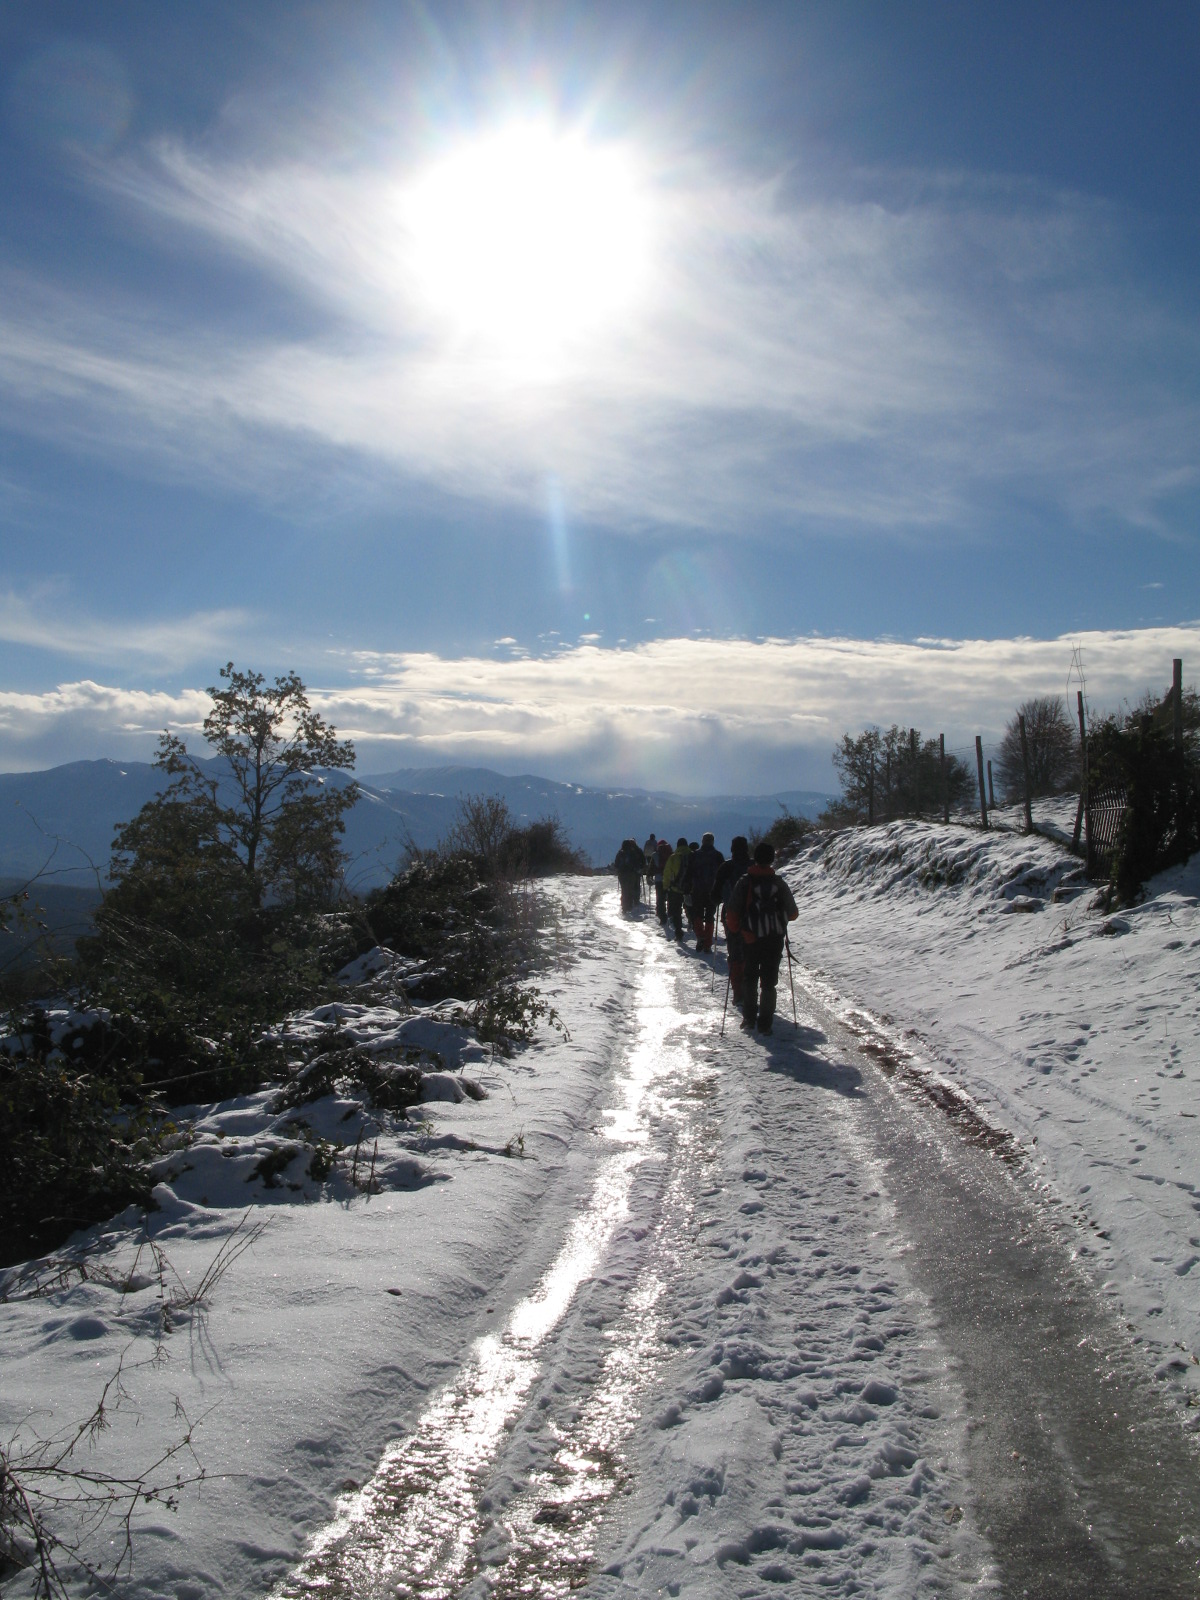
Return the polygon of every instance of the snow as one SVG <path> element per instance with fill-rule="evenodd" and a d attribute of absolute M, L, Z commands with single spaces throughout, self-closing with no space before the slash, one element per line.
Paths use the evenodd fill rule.
<path fill-rule="evenodd" d="M 158 1166 L 154 1213 L 128 1213 L 72 1242 L 89 1275 L 47 1279 L 40 1293 L 15 1269 L 0 1307 L 0 1428 L 50 1436 L 84 1417 L 120 1361 L 126 1396 L 87 1459 L 126 1467 L 155 1459 L 191 1421 L 206 1481 L 140 1513 L 127 1596 L 295 1595 L 318 1572 L 329 1594 L 422 1592 L 434 1573 L 469 1592 L 566 1594 L 579 1578 L 596 1594 L 761 1594 L 788 1582 L 834 1594 L 948 1594 L 991 1585 L 992 1566 L 973 1514 L 964 1401 L 932 1312 L 910 1273 L 885 1171 L 863 1134 L 861 1071 L 801 1028 L 766 1043 L 719 1031 L 722 974 L 662 939 L 652 919 L 620 919 L 611 882 L 585 878 L 551 883 L 560 958 L 539 984 L 567 1024 L 506 1061 L 472 1038 L 450 1004 L 412 1009 L 398 998 L 386 951 L 347 973 L 346 998 L 287 1023 L 292 1037 L 348 1036 L 386 1068 L 419 1073 L 421 1100 L 403 1119 L 370 1109 L 347 1082 L 308 1104 L 282 1104 L 277 1090 L 192 1109 L 186 1138 Z M 1017 1150 L 1023 1173 L 1161 1359 L 1200 1347 L 1200 1137 L 1193 1090 L 1200 1064 L 1200 861 L 1160 877 L 1141 905 L 1106 914 L 1059 842 L 1012 831 L 905 823 L 820 838 L 785 868 L 802 911 L 793 931 L 798 980 L 922 1086 L 942 1088 Z M 1069 835 L 1073 815 L 1038 818 Z M 214 1260 L 244 1246 L 212 1283 Z"/>
<path fill-rule="evenodd" d="M 1165 1347 L 1200 1348 L 1200 1178 L 1200 856 L 1153 879 L 1141 903 L 1114 913 L 1104 909 L 1073 858 L 1054 840 L 1012 832 L 1018 821 L 1002 812 L 995 830 L 905 822 L 830 836 L 804 850 L 786 871 L 803 912 L 792 944 L 807 976 L 854 1003 L 860 1027 L 885 1036 L 916 1072 L 929 1072 L 961 1090 L 993 1126 L 1013 1133 L 1045 1194 L 1083 1227 L 1076 1249 L 1115 1287 L 1140 1332 Z M 1037 825 L 1069 839 L 1076 809 L 1074 800 L 1042 805 Z"/>

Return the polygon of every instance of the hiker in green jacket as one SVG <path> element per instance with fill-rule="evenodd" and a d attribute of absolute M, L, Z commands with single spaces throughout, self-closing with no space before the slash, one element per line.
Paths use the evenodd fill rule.
<path fill-rule="evenodd" d="M 663 871 L 663 885 L 666 896 L 668 917 L 674 929 L 674 937 L 677 942 L 682 942 L 684 917 L 682 876 L 685 867 L 690 861 L 691 851 L 686 837 L 680 837 L 676 848 L 667 861 Z"/>

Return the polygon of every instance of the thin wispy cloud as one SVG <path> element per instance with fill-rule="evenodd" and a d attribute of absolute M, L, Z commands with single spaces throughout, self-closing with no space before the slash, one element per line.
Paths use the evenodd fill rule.
<path fill-rule="evenodd" d="M 0 642 L 112 664 L 127 663 L 141 669 L 178 670 L 225 655 L 248 636 L 255 622 L 251 612 L 234 608 L 147 620 L 100 619 L 81 611 L 65 583 L 44 584 L 29 594 L 0 589 Z"/>
<path fill-rule="evenodd" d="M 386 478 L 415 479 L 461 497 L 543 511 L 547 478 L 562 482 L 574 516 L 622 528 L 681 524 L 722 533 L 799 525 L 870 532 L 972 533 L 1009 491 L 1052 505 L 1074 520 L 1100 513 L 1146 528 L 1162 527 L 1161 502 L 1196 482 L 1193 442 L 1200 428 L 1192 378 L 1200 361 L 1200 331 L 1133 285 L 1119 214 L 1076 196 L 955 176 L 877 184 L 872 199 L 797 198 L 780 183 L 678 166 L 667 177 L 644 156 L 642 179 L 653 204 L 655 269 L 646 296 L 619 325 L 562 347 L 552 361 L 525 368 L 432 324 L 420 304 L 402 200 L 416 173 L 403 164 L 344 172 L 300 156 L 285 164 L 206 158 L 174 142 L 97 171 L 137 225 L 153 220 L 246 262 L 308 309 L 309 332 L 247 339 L 181 316 L 167 331 L 162 317 L 26 296 L 21 316 L 0 311 L 0 384 L 49 419 L 64 409 L 97 444 L 124 450 L 135 419 L 139 449 L 158 448 L 174 472 L 191 462 L 272 495 L 314 446 Z"/>

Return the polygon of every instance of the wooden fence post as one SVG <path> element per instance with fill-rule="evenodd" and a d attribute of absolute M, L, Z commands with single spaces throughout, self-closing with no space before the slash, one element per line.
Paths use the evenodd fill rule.
<path fill-rule="evenodd" d="M 1083 693 L 1080 689 L 1077 693 L 1077 707 L 1081 749 L 1080 753 L 1081 765 L 1080 795 L 1072 842 L 1072 849 L 1075 853 L 1079 850 L 1081 831 L 1086 812 L 1088 780 L 1087 745 Z"/>
<path fill-rule="evenodd" d="M 1023 713 L 1018 714 L 1024 776 L 1024 803 L 1026 831 L 1033 832 L 1033 825 L 1031 806 L 1031 779 L 1025 718 Z"/>
<path fill-rule="evenodd" d="M 988 820 L 987 799 L 985 787 L 984 761 L 981 736 L 976 736 L 976 744 L 978 779 L 982 825 L 984 829 L 988 829 Z"/>
<path fill-rule="evenodd" d="M 868 790 L 868 817 L 869 825 L 873 825 L 875 818 L 875 781 L 876 765 L 874 752 L 872 751 Z"/>
<path fill-rule="evenodd" d="M 946 770 L 944 732 L 939 737 L 939 756 L 942 800 L 943 822 L 948 824 L 949 818 L 949 799 Z"/>
<path fill-rule="evenodd" d="M 1173 663 L 1173 722 L 1174 746 L 1177 757 L 1182 754 L 1183 746 L 1182 662 L 1182 658 L 1174 658 Z"/>
<path fill-rule="evenodd" d="M 986 763 L 987 773 L 987 781 L 990 807 L 994 810 L 996 807 L 993 782 L 992 763 L 989 758 Z"/>
<path fill-rule="evenodd" d="M 913 813 L 919 816 L 920 812 L 920 796 L 919 773 L 917 743 L 917 730 L 910 727 L 910 752 L 912 764 L 913 798 Z"/>

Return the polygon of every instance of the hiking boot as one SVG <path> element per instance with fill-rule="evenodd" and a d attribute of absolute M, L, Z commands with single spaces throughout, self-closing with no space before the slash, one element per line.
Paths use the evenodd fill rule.
<path fill-rule="evenodd" d="M 753 1032 L 756 1026 L 754 1018 L 749 1016 L 743 1016 L 741 1023 L 741 1030 L 747 1032 Z"/>
<path fill-rule="evenodd" d="M 758 1031 L 760 1035 L 769 1036 L 773 1033 L 773 1019 L 768 1019 L 758 1024 Z"/>

